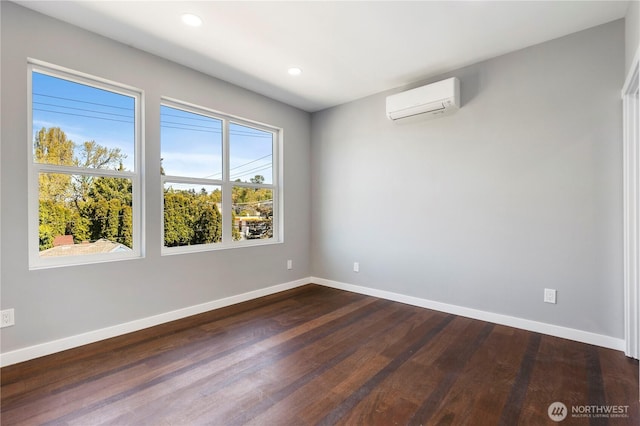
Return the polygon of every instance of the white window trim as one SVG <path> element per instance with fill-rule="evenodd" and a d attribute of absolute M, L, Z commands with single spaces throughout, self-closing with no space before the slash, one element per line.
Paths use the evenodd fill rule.
<path fill-rule="evenodd" d="M 161 97 L 161 105 L 214 118 L 222 121 L 222 179 L 206 179 L 167 175 L 161 176 L 161 204 L 160 209 L 162 218 L 160 231 L 161 235 L 161 255 L 170 255 L 268 245 L 284 243 L 284 237 L 283 179 L 283 161 L 282 161 L 284 129 L 264 123 L 228 114 L 209 108 L 168 97 Z M 203 184 L 220 186 L 222 193 L 222 242 L 215 243 L 170 247 L 164 246 L 164 187 L 166 182 Z M 230 162 L 229 143 L 229 123 L 247 126 L 273 134 L 272 179 L 273 184 L 257 184 L 231 181 L 229 167 Z M 262 239 L 238 241 L 232 241 L 232 190 L 234 186 L 271 189 L 273 196 L 273 237 L 269 239 Z"/>
<path fill-rule="evenodd" d="M 31 58 L 28 58 L 27 75 L 27 96 L 28 150 L 28 232 L 29 270 L 89 264 L 141 258 L 144 256 L 144 234 L 143 219 L 144 215 L 143 176 L 144 107 L 144 92 L 140 89 Z M 134 97 L 134 172 L 120 172 L 104 169 L 87 169 L 78 167 L 36 163 L 33 157 L 34 153 L 32 75 L 34 71 L 40 73 L 124 95 Z M 68 174 L 88 175 L 102 177 L 117 177 L 131 179 L 132 191 L 133 249 L 129 252 L 124 252 L 43 258 L 39 254 L 39 173 L 60 172 Z"/>

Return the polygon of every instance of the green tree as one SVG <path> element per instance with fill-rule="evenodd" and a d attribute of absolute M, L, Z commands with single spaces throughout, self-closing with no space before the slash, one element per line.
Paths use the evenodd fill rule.
<path fill-rule="evenodd" d="M 131 248 L 133 238 L 132 207 L 132 185 L 130 180 L 125 178 L 99 177 L 92 181 L 89 188 L 86 201 L 76 202 L 81 212 L 81 216 L 90 222 L 90 240 L 106 239 L 123 244 Z"/>
<path fill-rule="evenodd" d="M 119 148 L 109 149 L 98 144 L 94 141 L 85 141 L 81 146 L 80 152 L 78 157 L 74 157 L 74 165 L 82 168 L 97 169 L 113 168 L 115 170 L 124 171 L 123 161 L 126 157 Z M 74 175 L 73 181 L 73 187 L 74 201 L 78 209 L 80 209 L 79 203 L 88 200 L 88 194 L 91 189 L 94 179 L 92 175 Z"/>
<path fill-rule="evenodd" d="M 194 237 L 192 243 L 195 244 L 212 243 L 221 241 L 222 230 L 221 229 L 221 218 L 216 205 L 205 199 L 201 200 L 197 200 L 195 215 L 195 220 L 193 225 L 194 231 Z"/>
<path fill-rule="evenodd" d="M 180 246 L 189 244 L 193 237 L 193 230 L 190 225 L 191 219 L 189 216 L 190 210 L 190 201 L 187 191 L 176 191 L 171 188 L 165 190 L 164 199 L 164 238 L 165 246 L 170 247 Z"/>
<path fill-rule="evenodd" d="M 222 218 L 217 206 L 221 195 L 219 189 L 208 195 L 205 189 L 198 192 L 191 190 L 176 190 L 167 188 L 164 195 L 164 229 L 165 233 L 164 238 L 165 246 L 170 247 L 199 244 L 215 243 L 221 241 L 222 235 Z"/>
<path fill-rule="evenodd" d="M 36 162 L 49 164 L 62 165 L 74 165 L 74 152 L 75 146 L 74 142 L 68 139 L 64 131 L 57 127 L 48 129 L 42 128 L 37 134 L 34 143 L 34 154 Z"/>
<path fill-rule="evenodd" d="M 121 215 L 121 227 L 119 233 L 122 237 L 121 243 L 130 248 L 133 248 L 133 217 L 132 206 L 126 205 L 122 208 Z"/>
<path fill-rule="evenodd" d="M 232 222 L 235 226 L 232 226 L 232 237 L 233 241 L 238 241 L 242 239 L 242 235 L 240 231 L 236 225 L 236 216 L 237 218 L 235 211 L 232 211 Z"/>
<path fill-rule="evenodd" d="M 55 237 L 61 235 L 68 235 L 72 234 L 75 222 L 79 219 L 79 215 L 71 209 L 67 208 L 64 204 L 50 200 L 39 200 L 39 244 L 40 250 L 44 250 L 53 247 L 53 242 Z"/>
<path fill-rule="evenodd" d="M 36 134 L 34 142 L 34 158 L 36 162 L 40 163 L 69 166 L 74 164 L 74 152 L 75 146 L 74 142 L 68 139 L 64 131 L 57 127 L 48 129 L 43 128 Z M 71 194 L 71 176 L 65 174 L 47 173 L 41 173 L 39 177 L 39 199 L 56 202 L 64 202 Z"/>
<path fill-rule="evenodd" d="M 82 146 L 79 156 L 74 159 L 74 164 L 80 167 L 87 168 L 105 169 L 106 168 L 115 167 L 120 170 L 123 170 L 122 162 L 126 157 L 126 155 L 122 153 L 120 148 L 114 148 L 110 149 L 99 144 L 93 140 L 91 141 L 85 141 Z"/>
<path fill-rule="evenodd" d="M 73 235 L 75 243 L 104 238 L 132 247 L 132 189 L 130 180 L 123 178 L 101 177 L 96 178 L 88 175 L 55 173 L 42 173 L 39 177 L 39 229 L 40 251 L 52 247 L 54 238 L 59 235 Z M 92 141 L 88 141 L 79 146 L 67 138 L 65 132 L 58 127 L 43 128 L 36 134 L 34 142 L 34 160 L 41 163 L 99 169 L 104 168 L 124 169 L 122 162 L 126 157 L 118 148 L 110 149 Z M 79 147 L 78 156 L 74 154 Z"/>

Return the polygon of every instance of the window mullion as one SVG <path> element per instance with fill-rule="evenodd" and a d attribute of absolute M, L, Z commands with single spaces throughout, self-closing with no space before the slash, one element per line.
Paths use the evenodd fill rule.
<path fill-rule="evenodd" d="M 233 225 L 232 208 L 232 186 L 230 182 L 230 170 L 229 129 L 229 122 L 226 118 L 223 122 L 222 134 L 223 156 L 223 162 L 222 166 L 223 170 L 222 211 L 223 236 L 222 240 L 223 244 L 230 244 L 232 241 L 232 229 Z"/>
<path fill-rule="evenodd" d="M 164 175 L 163 178 L 163 184 L 167 182 L 176 183 L 192 184 L 201 185 L 214 185 L 219 186 L 224 182 L 217 179 L 216 180 L 212 179 L 194 178 L 189 177 L 173 176 L 168 176 Z"/>
<path fill-rule="evenodd" d="M 233 182 L 233 186 L 245 188 L 258 188 L 271 189 L 275 189 L 275 185 L 271 184 L 261 184 L 242 182 Z"/>
<path fill-rule="evenodd" d="M 137 176 L 136 173 L 124 171 L 94 168 L 89 168 L 41 163 L 34 162 L 34 167 L 37 173 L 56 173 L 67 174 L 84 175 L 104 177 L 126 178 L 131 179 Z"/>

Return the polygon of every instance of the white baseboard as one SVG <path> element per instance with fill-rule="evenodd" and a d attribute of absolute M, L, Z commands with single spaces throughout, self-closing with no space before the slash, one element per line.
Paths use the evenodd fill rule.
<path fill-rule="evenodd" d="M 310 277 L 204 303 L 125 323 L 4 353 L 0 354 L 0 367 L 6 366 L 48 355 L 165 323 L 291 289 L 311 283 L 394 301 L 489 322 L 513 327 L 621 351 L 625 350 L 625 340 L 617 338 L 545 323 L 443 303 L 387 291 L 349 284 L 316 277 Z"/>
<path fill-rule="evenodd" d="M 310 277 L 261 289 L 176 310 L 93 331 L 20 349 L 0 354 L 0 367 L 6 366 L 33 359 L 125 334 L 187 317 L 239 303 L 305 285 L 310 283 Z"/>
<path fill-rule="evenodd" d="M 625 351 L 625 341 L 622 339 L 575 329 L 490 312 L 443 303 L 397 293 L 339 282 L 311 276 L 311 282 L 316 284 L 403 303 L 466 317 L 540 333 L 621 351 Z"/>

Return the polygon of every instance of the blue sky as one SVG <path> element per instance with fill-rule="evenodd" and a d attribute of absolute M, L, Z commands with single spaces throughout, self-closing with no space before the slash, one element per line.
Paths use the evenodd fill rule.
<path fill-rule="evenodd" d="M 134 109 L 135 101 L 133 97 L 123 95 L 34 72 L 32 77 L 33 97 L 33 125 L 34 135 L 42 128 L 60 127 L 77 146 L 92 140 L 101 145 L 110 148 L 119 148 L 127 157 L 123 163 L 126 170 L 134 170 Z"/>
<path fill-rule="evenodd" d="M 126 156 L 124 163 L 126 170 L 134 170 L 134 97 L 91 87 L 33 71 L 33 126 L 34 134 L 42 128 L 60 127 L 78 147 L 85 141 L 95 140 L 98 144 L 111 148 L 119 148 Z M 222 120 L 166 106 L 161 106 L 161 154 L 165 174 L 197 178 L 221 179 L 222 135 Z M 256 175 L 263 175 L 266 183 L 272 183 L 272 133 L 234 123 L 229 123 L 230 169 L 232 180 L 239 179 L 247 181 Z"/>
<path fill-rule="evenodd" d="M 164 171 L 167 175 L 214 179 L 222 179 L 222 120 L 163 105 L 161 109 L 161 147 Z M 231 180 L 241 179 L 247 181 L 256 175 L 263 175 L 266 183 L 272 183 L 272 137 L 271 133 L 230 122 L 229 131 L 230 167 Z"/>

